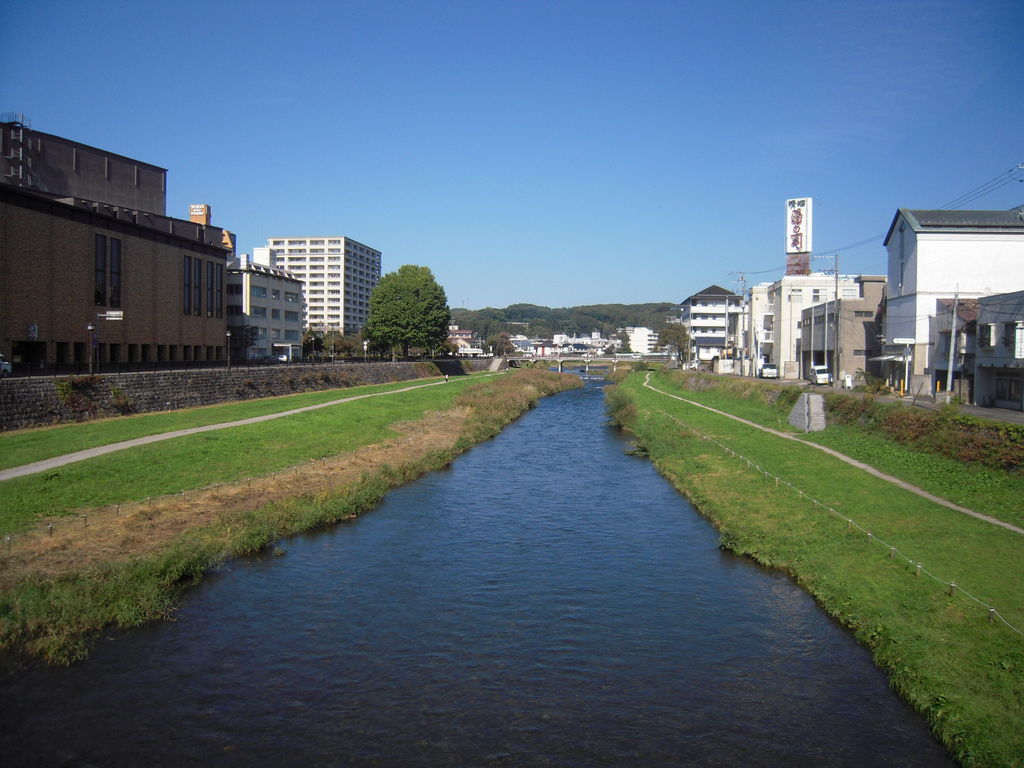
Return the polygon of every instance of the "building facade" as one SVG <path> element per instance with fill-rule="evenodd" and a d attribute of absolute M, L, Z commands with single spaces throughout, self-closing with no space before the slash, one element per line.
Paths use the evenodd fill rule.
<path fill-rule="evenodd" d="M 741 317 L 743 310 L 743 298 L 735 293 L 716 285 L 712 285 L 682 301 L 681 323 L 687 328 L 691 341 L 690 360 L 699 361 L 710 361 L 716 358 L 739 356 L 738 351 L 742 346 Z"/>
<path fill-rule="evenodd" d="M 886 314 L 884 330 L 886 355 L 894 356 L 889 376 L 901 379 L 899 386 L 908 391 L 928 393 L 934 391 L 938 376 L 934 360 L 936 352 L 930 328 L 938 299 L 978 299 L 998 293 L 1024 290 L 1024 210 L 994 211 L 959 211 L 898 209 L 884 240 L 888 258 Z M 909 348 L 910 361 L 896 360 Z M 904 371 L 909 375 L 909 381 L 903 383 Z"/>
<path fill-rule="evenodd" d="M 848 375 L 852 383 L 863 383 L 863 373 L 879 376 L 882 368 L 876 359 L 881 353 L 881 321 L 880 308 L 884 294 L 886 279 L 883 275 L 864 275 L 841 279 L 840 298 L 827 300 L 802 310 L 797 352 L 803 376 L 811 365 L 827 365 L 836 382 L 842 384 Z M 844 283 L 852 279 L 853 289 Z"/>
<path fill-rule="evenodd" d="M 224 273 L 231 251 L 224 247 L 224 231 L 218 228 L 79 199 L 59 200 L 0 183 L 0 344 L 19 371 L 42 369 L 103 370 L 105 366 L 156 362 L 225 360 L 226 352 L 224 297 Z"/>
<path fill-rule="evenodd" d="M 4 115 L 0 125 L 0 182 L 55 198 L 78 198 L 105 203 L 112 206 L 162 215 L 166 214 L 166 169 L 53 135 L 32 130 L 22 116 Z"/>
<path fill-rule="evenodd" d="M 255 262 L 245 253 L 227 267 L 227 322 L 232 335 L 232 356 L 247 359 L 257 359 L 270 356 L 291 360 L 301 358 L 303 325 L 302 301 L 302 282 L 288 272 L 268 265 Z M 246 325 L 254 330 L 246 332 Z M 251 338 L 246 338 L 246 333 L 251 333 Z"/>
<path fill-rule="evenodd" d="M 974 401 L 979 405 L 1024 410 L 1024 290 L 982 297 L 977 300 L 977 325 L 974 373 Z"/>
<path fill-rule="evenodd" d="M 786 274 L 775 282 L 761 284 L 751 289 L 752 328 L 755 341 L 760 347 L 761 361 L 776 364 L 781 378 L 796 379 L 804 377 L 800 342 L 802 335 L 801 324 L 804 310 L 814 305 L 835 300 L 838 291 L 840 298 L 859 299 L 861 290 L 854 277 L 829 275 L 822 273 Z"/>
<path fill-rule="evenodd" d="M 349 238 L 338 236 L 334 237 L 286 237 L 268 238 L 267 247 L 270 265 L 290 272 L 303 283 L 305 326 L 311 328 L 340 330 L 345 335 L 359 334 L 365 324 L 369 314 L 370 294 L 381 278 L 381 252 Z M 262 259 L 261 249 L 254 249 L 254 257 Z"/>

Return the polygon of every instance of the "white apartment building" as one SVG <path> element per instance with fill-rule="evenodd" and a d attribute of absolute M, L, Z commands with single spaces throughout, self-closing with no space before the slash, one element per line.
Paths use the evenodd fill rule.
<path fill-rule="evenodd" d="M 651 354 L 658 342 L 658 334 L 649 328 L 643 327 L 627 327 L 622 330 L 629 339 L 629 345 L 632 352 L 640 354 Z"/>
<path fill-rule="evenodd" d="M 742 297 L 733 292 L 716 285 L 712 285 L 686 299 L 682 304 L 681 323 L 686 327 L 691 339 L 691 360 L 704 361 L 731 356 L 742 344 L 741 331 Z"/>
<path fill-rule="evenodd" d="M 760 357 L 759 365 L 765 362 L 776 364 L 781 378 L 797 379 L 802 377 L 800 343 L 802 314 L 804 309 L 821 303 L 835 300 L 838 285 L 839 299 L 862 299 L 858 278 L 851 276 L 840 276 L 837 282 L 835 275 L 812 273 L 805 275 L 785 275 L 775 282 L 756 285 L 751 290 L 751 322 L 753 334 L 753 354 Z M 825 348 L 820 342 L 816 347 Z"/>
<path fill-rule="evenodd" d="M 301 357 L 303 324 L 302 313 L 301 282 L 286 271 L 252 261 L 247 254 L 241 254 L 239 258 L 229 263 L 226 271 L 227 319 L 229 330 L 240 337 L 244 326 L 253 326 L 256 330 L 256 337 L 253 344 L 246 349 L 239 338 L 232 339 L 233 356 L 254 359 L 266 356 L 286 355 L 288 360 Z"/>
<path fill-rule="evenodd" d="M 295 275 L 303 284 L 305 327 L 325 329 L 336 329 L 347 335 L 358 334 L 365 324 L 369 314 L 370 294 L 381 278 L 381 252 L 349 238 L 339 237 L 308 237 L 268 238 L 267 247 L 270 263 Z M 254 254 L 264 249 L 254 249 Z"/>
<path fill-rule="evenodd" d="M 935 358 L 938 352 L 932 345 L 930 326 L 939 299 L 979 299 L 988 295 L 1024 290 L 1024 209 L 1012 209 L 1007 211 L 923 210 L 898 209 L 883 243 L 888 252 L 887 305 L 884 335 L 892 375 L 901 379 L 907 369 L 911 380 L 904 385 L 908 391 L 932 392 L 935 388 Z M 909 362 L 902 358 L 908 347 L 911 355 Z M 944 366 L 947 355 L 940 355 Z"/>

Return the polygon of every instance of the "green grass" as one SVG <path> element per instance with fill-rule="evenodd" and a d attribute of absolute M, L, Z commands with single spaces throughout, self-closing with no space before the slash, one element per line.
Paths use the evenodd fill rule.
<path fill-rule="evenodd" d="M 313 392 L 238 402 L 180 411 L 153 413 L 0 434 L 0 469 L 15 467 L 63 454 L 149 435 L 218 423 L 234 421 L 321 403 L 352 396 L 393 390 L 439 380 L 436 378 Z M 464 383 L 470 378 L 454 377 L 451 383 Z"/>
<path fill-rule="evenodd" d="M 129 502 L 269 473 L 305 461 L 340 454 L 394 435 L 389 428 L 394 422 L 419 418 L 425 411 L 447 409 L 459 393 L 479 379 L 455 378 L 449 384 L 423 388 L 398 394 L 355 401 L 257 424 L 201 433 L 137 447 L 0 483 L 0 535 L 26 530 L 41 516 L 72 514 L 77 510 Z M 227 406 L 153 416 L 147 432 L 140 423 L 129 426 L 140 434 L 151 434 L 207 423 L 217 423 L 269 412 L 278 412 L 318 401 L 302 395 L 239 405 L 263 406 L 255 411 Z M 126 422 L 142 421 L 141 417 L 82 425 L 96 445 L 109 444 L 104 428 L 124 440 Z M 48 442 L 37 443 L 36 449 L 56 456 L 64 442 L 64 430 L 47 429 Z M 321 402 L 355 394 L 399 388 L 390 386 L 316 394 Z"/>
<path fill-rule="evenodd" d="M 925 576 L 915 577 L 911 559 L 945 582 L 950 581 L 997 609 L 1012 625 L 1024 630 L 1024 537 L 921 499 L 808 446 L 775 436 L 642 388 L 642 374 L 628 378 L 613 401 L 659 469 L 693 500 L 720 530 L 724 546 L 790 573 L 828 612 L 850 628 L 888 674 L 894 688 L 925 716 L 939 738 L 964 765 L 1024 766 L 1024 685 L 1024 637 L 998 622 L 989 623 L 985 607 Z M 839 518 L 762 474 L 717 446 L 695 436 L 687 427 L 708 435 L 839 512 Z M 844 521 L 847 516 L 905 555 L 889 560 L 887 549 Z"/>
<path fill-rule="evenodd" d="M 816 433 L 800 433 L 802 439 L 832 448 L 945 499 L 1024 528 L 1024 473 L 999 471 L 977 464 L 969 464 L 894 442 L 880 431 L 837 425 Z M 660 376 L 652 379 L 652 384 L 660 389 L 784 432 L 799 433 L 788 423 L 789 401 L 795 392 L 782 390 L 781 394 L 790 398 L 768 403 L 763 397 L 763 385 L 729 382 L 725 385 L 698 391 L 680 388 L 676 377 Z"/>

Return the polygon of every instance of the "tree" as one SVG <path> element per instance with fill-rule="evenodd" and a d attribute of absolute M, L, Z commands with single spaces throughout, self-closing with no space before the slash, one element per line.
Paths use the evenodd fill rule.
<path fill-rule="evenodd" d="M 667 348 L 673 348 L 681 362 L 688 354 L 690 347 L 690 336 L 685 326 L 677 323 L 672 323 L 664 326 L 659 332 L 659 343 Z"/>
<path fill-rule="evenodd" d="M 486 341 L 486 345 L 492 348 L 494 356 L 503 356 L 516 353 L 516 346 L 512 343 L 509 333 L 501 332 L 488 337 Z"/>
<path fill-rule="evenodd" d="M 390 348 L 401 347 L 403 355 L 408 355 L 411 347 L 432 350 L 444 344 L 448 336 L 450 313 L 444 289 L 438 284 L 429 268 L 415 265 L 405 265 L 383 276 L 371 295 L 369 316 L 364 331 L 364 336 L 377 346 Z"/>
<path fill-rule="evenodd" d="M 323 334 L 321 330 L 310 328 L 303 333 L 302 344 L 303 354 L 308 357 L 318 357 L 323 348 Z"/>
<path fill-rule="evenodd" d="M 231 333 L 231 337 L 230 354 L 233 359 L 248 358 L 250 348 L 258 341 L 259 327 L 252 325 L 229 325 L 227 330 Z"/>
<path fill-rule="evenodd" d="M 629 353 L 632 351 L 628 334 L 624 330 L 617 333 L 615 337 L 619 342 L 618 350 L 623 353 Z"/>

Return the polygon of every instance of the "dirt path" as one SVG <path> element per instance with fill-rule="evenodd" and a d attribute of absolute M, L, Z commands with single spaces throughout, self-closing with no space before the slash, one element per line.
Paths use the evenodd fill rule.
<path fill-rule="evenodd" d="M 990 516 L 953 503 L 905 481 L 890 475 L 828 447 L 802 439 L 793 434 L 779 431 L 702 404 L 658 389 L 649 383 L 650 373 L 648 373 L 644 382 L 645 387 L 657 393 L 718 414 L 773 435 L 809 446 L 828 454 L 848 464 L 930 501 L 958 512 L 1004 528 L 1018 534 L 1024 535 L 1024 529 Z"/>
<path fill-rule="evenodd" d="M 42 520 L 34 532 L 19 537 L 15 547 L 0 556 L 0 592 L 28 578 L 50 579 L 106 563 L 150 554 L 171 543 L 182 532 L 227 519 L 268 504 L 305 495 L 340 492 L 385 465 L 396 466 L 453 446 L 459 436 L 469 409 L 461 408 L 427 414 L 420 420 L 393 425 L 401 436 L 378 444 L 277 472 L 271 475 L 160 498 L 147 502 L 92 510 L 80 524 L 63 517 Z M 325 407 L 357 397 L 310 407 Z M 310 408 L 303 408 L 272 416 L 277 417 Z M 52 535 L 47 533 L 49 522 L 54 522 Z M 215 425 L 222 428 L 243 422 Z M 244 423 L 266 419 L 262 417 Z"/>

